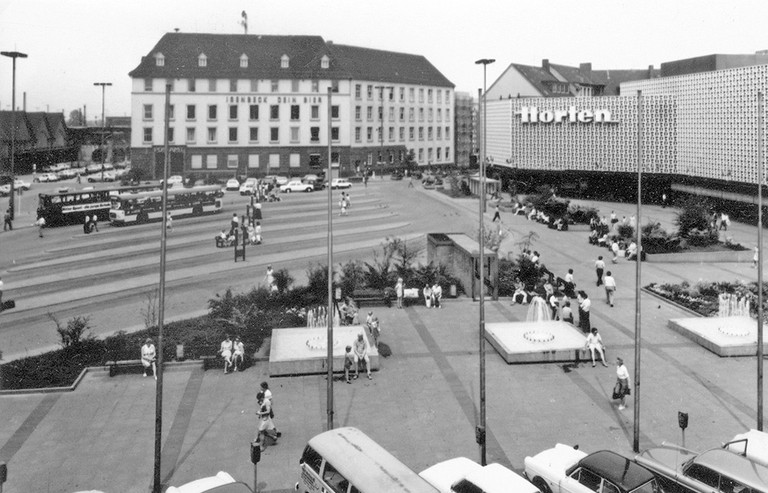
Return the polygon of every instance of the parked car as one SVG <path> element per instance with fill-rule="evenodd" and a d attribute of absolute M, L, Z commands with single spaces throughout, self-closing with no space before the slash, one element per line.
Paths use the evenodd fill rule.
<path fill-rule="evenodd" d="M 539 491 L 536 486 L 514 472 L 499 464 L 491 464 L 483 466 L 465 457 L 460 457 L 437 463 L 418 474 L 441 493 L 458 493 L 471 492 L 494 493 L 504 493 L 512 491 L 516 493 L 535 493 Z"/>
<path fill-rule="evenodd" d="M 724 448 L 747 457 L 751 460 L 768 467 L 768 433 L 758 430 L 752 429 L 744 433 L 738 434 L 725 444 Z"/>
<path fill-rule="evenodd" d="M 170 175 L 168 179 L 168 183 L 170 187 L 173 187 L 179 185 L 183 185 L 184 180 L 182 176 L 180 175 Z M 161 182 L 162 184 L 162 179 Z"/>
<path fill-rule="evenodd" d="M 315 188 L 309 184 L 303 183 L 299 180 L 292 180 L 285 184 L 280 187 L 280 191 L 284 193 L 299 192 L 299 191 L 308 192 L 312 192 Z"/>
<path fill-rule="evenodd" d="M 68 179 L 77 177 L 80 173 L 78 169 L 71 168 L 67 168 L 62 170 L 61 170 L 56 173 L 59 179 Z"/>
<path fill-rule="evenodd" d="M 57 173 L 51 172 L 46 173 L 42 173 L 35 176 L 32 182 L 54 182 L 60 179 Z"/>
<path fill-rule="evenodd" d="M 245 484 L 240 482 L 236 482 L 234 478 L 226 472 L 221 471 L 214 476 L 203 478 L 190 482 L 178 487 L 169 487 L 165 493 L 203 493 L 207 492 L 224 493 L 253 493 L 251 489 Z"/>
<path fill-rule="evenodd" d="M 240 186 L 240 184 L 238 180 L 234 178 L 230 178 L 226 183 L 225 187 L 227 191 L 235 191 L 239 190 Z"/>
<path fill-rule="evenodd" d="M 245 180 L 240 186 L 239 191 L 240 195 L 252 195 L 255 190 L 258 182 L 256 178 L 250 177 Z"/>
<path fill-rule="evenodd" d="M 390 175 L 390 179 L 393 180 L 403 180 L 404 176 L 400 171 L 395 171 Z"/>
<path fill-rule="evenodd" d="M 316 180 L 302 180 L 303 183 L 313 186 L 313 190 L 324 190 L 325 188 L 325 184 L 322 180 L 318 179 Z"/>
<path fill-rule="evenodd" d="M 106 171 L 94 174 L 88 176 L 87 181 L 91 183 L 98 182 L 113 182 L 117 180 L 115 173 L 112 171 Z"/>
<path fill-rule="evenodd" d="M 350 188 L 352 185 L 347 178 L 336 178 L 332 180 L 330 185 L 332 189 L 345 188 Z"/>
<path fill-rule="evenodd" d="M 85 169 L 87 174 L 98 173 L 102 171 L 102 169 L 106 170 L 106 167 L 102 168 L 102 164 L 100 163 L 94 163 L 87 165 Z"/>
<path fill-rule="evenodd" d="M 301 179 L 302 182 L 319 181 L 321 181 L 321 176 L 317 174 L 305 174 Z"/>
<path fill-rule="evenodd" d="M 18 178 L 14 180 L 14 188 L 18 190 L 19 189 L 24 189 L 22 190 L 27 191 L 31 188 L 31 184 L 22 180 L 23 179 L 18 179 Z"/>
<path fill-rule="evenodd" d="M 768 467 L 752 460 L 745 456 L 730 450 L 722 448 L 714 449 L 699 453 L 673 445 L 665 446 L 646 450 L 635 457 L 636 462 L 646 467 L 658 475 L 665 490 L 672 493 L 683 492 L 687 493 L 694 492 L 708 493 L 715 492 L 742 492 L 747 493 L 768 492 Z"/>
<path fill-rule="evenodd" d="M 536 455 L 524 459 L 526 477 L 543 493 L 579 493 L 602 492 L 629 493 L 663 493 L 659 483 L 651 471 L 629 459 L 614 452 L 605 450 L 587 454 L 574 447 L 557 443 L 554 448 L 543 451 Z"/>

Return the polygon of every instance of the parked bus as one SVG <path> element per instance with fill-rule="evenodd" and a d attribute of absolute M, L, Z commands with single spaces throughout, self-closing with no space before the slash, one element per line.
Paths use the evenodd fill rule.
<path fill-rule="evenodd" d="M 360 430 L 352 427 L 346 427 L 330 430 L 320 434 L 309 440 L 300 461 L 299 481 L 294 488 L 301 493 L 318 493 L 322 492 L 345 493 L 373 493 L 377 492 L 398 493 L 437 493 L 436 489 Z"/>
<path fill-rule="evenodd" d="M 95 214 L 100 220 L 105 221 L 109 219 L 109 212 L 111 205 L 111 198 L 121 193 L 140 192 L 152 190 L 158 190 L 160 186 L 156 185 L 142 185 L 123 187 L 114 187 L 71 191 L 64 189 L 58 192 L 46 193 L 40 193 L 37 214 L 45 218 L 46 225 L 54 226 L 83 223 L 86 216 L 90 217 Z"/>
<path fill-rule="evenodd" d="M 119 225 L 139 223 L 162 219 L 162 190 L 133 193 L 125 193 L 112 197 L 108 220 L 114 225 Z M 171 212 L 173 217 L 196 216 L 208 213 L 216 213 L 221 212 L 223 192 L 219 186 L 205 186 L 190 188 L 173 188 L 168 190 L 167 210 Z"/>

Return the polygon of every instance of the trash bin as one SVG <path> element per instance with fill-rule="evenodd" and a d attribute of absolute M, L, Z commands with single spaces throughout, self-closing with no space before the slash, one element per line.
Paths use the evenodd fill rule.
<path fill-rule="evenodd" d="M 455 284 L 451 284 L 449 289 L 450 297 L 454 298 L 457 297 L 457 287 Z"/>
<path fill-rule="evenodd" d="M 180 361 L 184 359 L 184 345 L 182 344 L 177 344 L 176 347 L 176 361 Z"/>

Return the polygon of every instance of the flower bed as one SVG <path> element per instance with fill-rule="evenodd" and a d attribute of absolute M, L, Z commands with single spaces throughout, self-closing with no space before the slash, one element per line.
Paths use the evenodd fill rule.
<path fill-rule="evenodd" d="M 751 305 L 750 311 L 752 315 L 756 315 L 757 283 L 699 281 L 693 285 L 685 281 L 680 284 L 663 283 L 663 284 L 651 283 L 644 288 L 661 297 L 706 317 L 713 317 L 718 315 L 719 305 L 719 295 L 723 293 L 735 294 L 740 297 L 747 297 Z"/>

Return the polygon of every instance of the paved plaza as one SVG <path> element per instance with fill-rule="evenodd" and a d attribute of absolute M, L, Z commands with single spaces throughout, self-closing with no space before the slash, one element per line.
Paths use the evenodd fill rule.
<path fill-rule="evenodd" d="M 447 299 L 442 310 L 416 306 L 403 309 L 373 308 L 382 322 L 382 340 L 392 348 L 392 357 L 383 358 L 373 380 L 334 381 L 335 425 L 359 427 L 417 472 L 444 459 L 460 456 L 480 458 L 473 431 L 478 421 L 478 304 L 467 298 Z M 155 380 L 137 375 L 108 376 L 104 371 L 90 372 L 74 392 L 0 396 L 0 460 L 8 463 L 9 475 L 4 492 L 101 490 L 107 492 L 146 492 L 150 489 L 153 467 Z M 247 448 L 256 430 L 255 397 L 259 382 L 268 379 L 274 394 L 276 423 L 283 434 L 278 445 L 267 448 L 258 467 L 259 492 L 291 492 L 298 476 L 298 460 L 308 439 L 326 428 L 326 382 L 322 375 L 268 378 L 268 363 L 262 360 L 242 373 L 228 374 L 191 365 L 170 368 L 165 375 L 162 479 L 165 484 L 176 485 L 223 470 L 252 485 L 254 475 Z M 509 365 L 487 344 L 487 395 L 488 459 L 521 471 L 524 458 L 558 443 L 578 444 L 587 452 L 604 448 L 631 455 L 634 403 L 621 412 L 610 398 L 615 379 L 615 368 L 567 363 Z M 642 374 L 640 421 L 640 448 L 681 440 L 677 411 L 690 413 L 685 445 L 696 450 L 713 447 L 756 424 L 756 358 L 721 358 L 666 327 L 668 319 L 689 314 L 647 294 L 642 294 Z M 611 363 L 621 354 L 634 376 L 634 261 L 610 265 L 619 286 L 614 309 L 605 304 L 603 292 L 594 285 L 594 260 L 609 251 L 587 244 L 587 232 L 558 232 L 503 212 L 503 227 L 512 234 L 502 247 L 503 253 L 519 251 L 515 242 L 530 231 L 540 234 L 533 246 L 549 270 L 560 276 L 573 267 L 578 288 L 587 291 L 593 300 L 592 324 L 600 329 Z M 476 216 L 477 200 L 453 200 L 434 191 L 408 190 L 402 181 L 375 184 L 396 202 L 401 194 L 417 194 L 413 200 L 424 203 L 434 224 L 429 232 L 456 231 L 457 217 L 465 224 Z M 643 282 L 756 279 L 749 262 L 713 264 L 643 264 Z M 485 302 L 487 323 L 524 320 L 527 308 L 503 299 Z M 748 247 L 755 245 L 756 228 L 734 223 L 728 234 Z M 671 230 L 674 210 L 648 206 L 644 214 Z M 626 204 L 599 204 L 602 213 L 632 216 L 635 206 Z"/>

